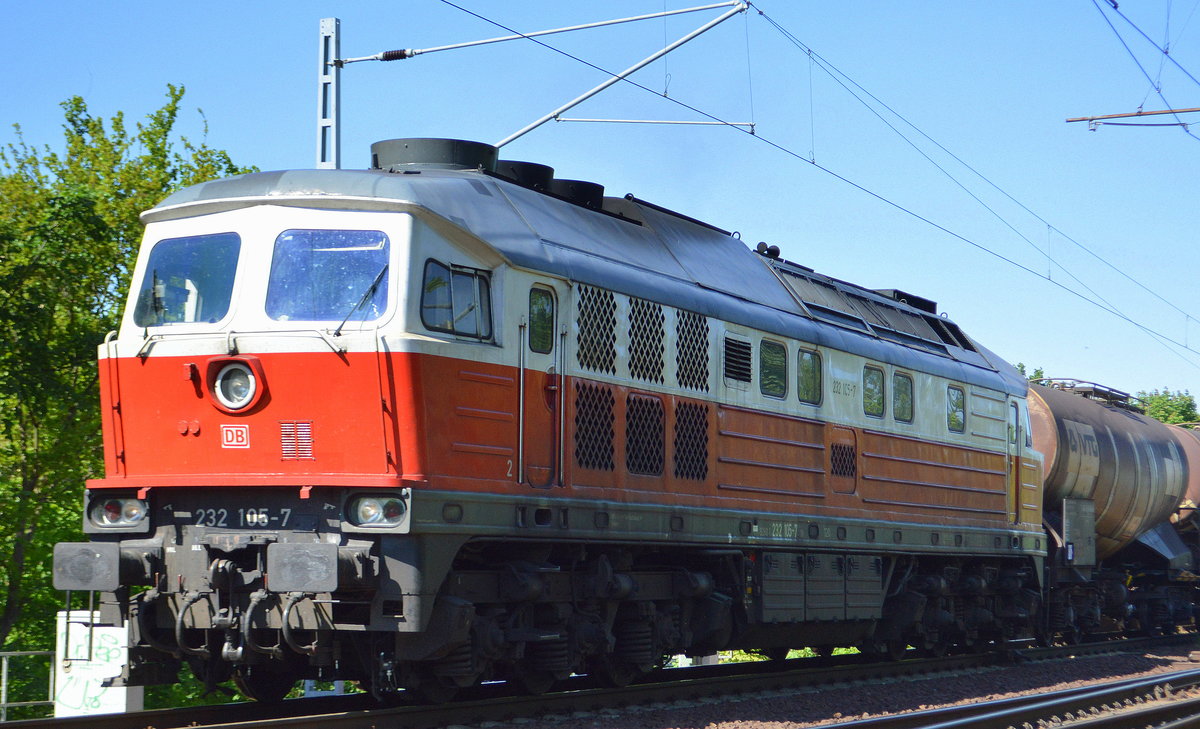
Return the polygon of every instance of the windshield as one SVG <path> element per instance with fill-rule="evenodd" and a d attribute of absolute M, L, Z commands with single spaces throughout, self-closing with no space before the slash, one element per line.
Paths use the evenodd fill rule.
<path fill-rule="evenodd" d="M 383 232 L 358 230 L 286 230 L 276 239 L 272 260 L 266 302 L 267 315 L 278 321 L 341 321 L 349 317 L 351 321 L 371 321 L 379 318 L 388 306 L 388 274 L 384 270 L 389 258 L 389 239 Z M 378 276 L 379 284 L 361 307 L 355 308 L 371 288 Z"/>
<path fill-rule="evenodd" d="M 240 248 L 240 238 L 235 232 L 160 240 L 153 247 L 139 288 L 134 310 L 134 321 L 139 326 L 153 326 L 180 323 L 206 322 L 213 323 L 223 319 L 228 312 Z"/>

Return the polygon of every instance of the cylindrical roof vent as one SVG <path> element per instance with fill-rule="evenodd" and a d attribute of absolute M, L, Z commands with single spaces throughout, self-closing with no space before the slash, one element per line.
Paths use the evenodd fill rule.
<path fill-rule="evenodd" d="M 553 179 L 550 184 L 549 191 L 554 194 L 578 205 L 596 210 L 602 209 L 604 192 L 604 186 L 597 183 L 579 180 L 559 179 Z"/>
<path fill-rule="evenodd" d="M 479 169 L 494 171 L 499 149 L 489 144 L 465 140 L 430 138 L 410 138 L 379 141 L 371 145 L 372 168 L 395 172 L 419 168 L 452 169 Z"/>
<path fill-rule="evenodd" d="M 548 166 L 538 163 L 508 160 L 498 160 L 495 169 L 496 174 L 521 186 L 538 191 L 544 192 L 548 190 L 553 179 L 554 169 Z"/>

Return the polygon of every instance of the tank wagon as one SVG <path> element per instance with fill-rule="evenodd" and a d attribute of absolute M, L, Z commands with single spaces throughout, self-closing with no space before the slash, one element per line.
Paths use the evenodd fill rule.
<path fill-rule="evenodd" d="M 101 593 L 101 620 L 130 623 L 133 649 L 121 680 L 134 685 L 173 681 L 183 662 L 208 682 L 233 678 L 256 699 L 279 698 L 299 677 L 355 678 L 379 695 L 406 688 L 438 700 L 481 680 L 502 678 L 539 692 L 575 671 L 626 684 L 670 654 L 846 645 L 899 656 L 909 645 L 928 650 L 1075 634 L 1131 618 L 1133 584 L 1102 560 L 1147 531 L 1158 535 L 1186 489 L 1188 448 L 1159 434 L 1133 470 L 1157 484 L 1146 499 L 1124 463 L 1102 487 L 1084 484 L 1103 430 L 1126 431 L 1059 410 L 1059 399 L 1090 411 L 1106 407 L 1053 389 L 1030 397 L 1026 380 L 917 295 L 857 287 L 780 258 L 775 247 L 747 248 L 735 235 L 631 196 L 606 198 L 598 184 L 559 179 L 544 165 L 498 160 L 495 147 L 456 140 L 392 140 L 372 145 L 373 169 L 265 172 L 200 184 L 176 193 L 142 216 L 147 228 L 120 331 L 99 347 L 106 474 L 87 483 L 83 525 L 91 541 L 55 546 L 55 586 Z M 1178 595 L 1178 563 L 1146 588 Z M 1165 624 L 1191 619 L 1171 600 Z"/>

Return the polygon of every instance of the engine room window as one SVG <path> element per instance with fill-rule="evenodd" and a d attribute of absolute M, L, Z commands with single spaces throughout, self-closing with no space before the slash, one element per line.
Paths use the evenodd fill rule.
<path fill-rule="evenodd" d="M 863 406 L 865 414 L 875 417 L 882 417 L 885 409 L 885 382 L 883 370 L 868 365 L 863 372 Z"/>
<path fill-rule="evenodd" d="M 913 419 L 913 380 L 909 375 L 896 372 L 893 376 L 893 415 L 896 421 L 910 423 Z"/>
<path fill-rule="evenodd" d="M 535 288 L 530 290 L 529 305 L 529 346 L 531 351 L 544 354 L 552 352 L 554 341 L 554 299 L 551 292 L 544 289 Z"/>
<path fill-rule="evenodd" d="M 760 390 L 762 394 L 770 397 L 781 398 L 786 397 L 787 387 L 787 366 L 786 347 L 782 344 L 767 340 L 762 340 L 760 350 Z"/>
<path fill-rule="evenodd" d="M 422 287 L 421 309 L 422 323 L 429 329 L 477 339 L 490 339 L 492 334 L 489 280 L 486 273 L 475 269 L 450 267 L 434 259 L 426 262 Z"/>
<path fill-rule="evenodd" d="M 266 298 L 266 312 L 270 318 L 279 321 L 374 321 L 384 313 L 388 305 L 388 282 L 389 240 L 384 232 L 363 230 L 306 230 L 294 229 L 285 231 L 276 238 L 272 259 Z"/>
<path fill-rule="evenodd" d="M 134 322 L 139 326 L 154 326 L 178 323 L 217 322 L 228 314 L 240 248 L 240 238 L 235 232 L 160 240 L 155 244 L 150 254 L 134 307 Z"/>
<path fill-rule="evenodd" d="M 952 386 L 947 387 L 947 425 L 950 431 L 960 433 L 965 432 L 965 403 L 966 399 L 964 391 L 960 387 Z"/>
<path fill-rule="evenodd" d="M 813 351 L 801 350 L 798 355 L 798 397 L 801 402 L 817 405 L 822 401 L 822 381 L 821 358 L 818 352 Z"/>

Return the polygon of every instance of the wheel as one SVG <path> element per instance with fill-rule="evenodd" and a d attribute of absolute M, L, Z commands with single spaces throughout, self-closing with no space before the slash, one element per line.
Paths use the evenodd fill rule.
<path fill-rule="evenodd" d="M 513 680 L 516 686 L 523 692 L 530 695 L 540 695 L 549 691 L 558 679 L 554 674 L 546 670 L 534 669 L 518 665 L 513 668 Z"/>
<path fill-rule="evenodd" d="M 236 669 L 233 676 L 234 682 L 240 692 L 249 698 L 262 703 L 276 703 L 285 698 L 295 684 L 295 675 L 285 668 L 261 666 L 247 666 Z"/>
<path fill-rule="evenodd" d="M 434 704 L 441 704 L 446 703 L 454 699 L 460 688 L 452 679 L 436 675 L 429 664 L 419 664 L 406 672 L 405 685 L 406 693 L 415 698 L 419 703 Z"/>
<path fill-rule="evenodd" d="M 453 683 L 447 682 L 434 675 L 424 675 L 413 689 L 415 694 L 422 703 L 433 704 L 443 704 L 453 700 L 458 693 L 459 687 Z"/>
<path fill-rule="evenodd" d="M 597 661 L 595 668 L 595 673 L 604 685 L 614 688 L 622 688 L 629 685 L 645 673 L 641 668 L 634 664 L 609 657 Z"/>
<path fill-rule="evenodd" d="M 887 658 L 892 661 L 898 661 L 902 660 L 906 657 L 907 649 L 907 642 L 902 639 L 895 639 L 887 641 L 884 647 L 884 652 Z"/>

